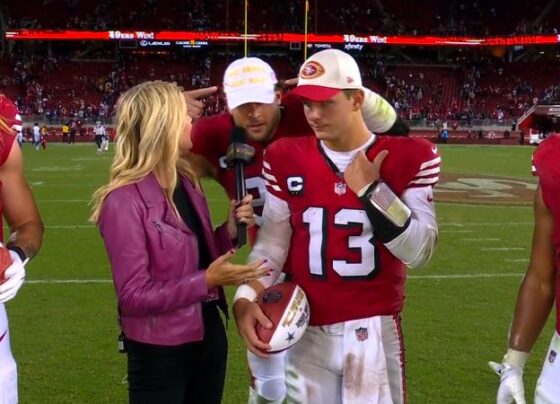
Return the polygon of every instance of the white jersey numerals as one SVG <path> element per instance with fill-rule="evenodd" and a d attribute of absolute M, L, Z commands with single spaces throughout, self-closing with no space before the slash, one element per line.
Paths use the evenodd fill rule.
<path fill-rule="evenodd" d="M 264 179 L 261 177 L 250 177 L 245 179 L 245 183 L 247 192 L 253 194 L 253 199 L 252 203 L 253 207 L 262 207 L 265 201 L 266 187 Z"/>
<path fill-rule="evenodd" d="M 258 212 L 261 212 L 260 208 L 264 206 L 265 201 L 266 187 L 264 179 L 261 177 L 250 177 L 245 179 L 245 184 L 247 192 L 253 195 L 252 205 L 255 210 L 256 208 Z M 255 212 L 255 218 L 257 227 L 258 226 L 262 225 L 262 216 L 261 216 Z"/>
<path fill-rule="evenodd" d="M 375 248 L 373 242 L 373 234 L 370 222 L 365 211 L 360 209 L 341 209 L 334 215 L 334 226 L 339 227 L 349 227 L 360 226 L 362 230 L 360 236 L 348 236 L 347 245 L 348 249 L 360 251 L 360 261 L 352 262 L 342 259 L 333 259 L 332 266 L 334 271 L 343 277 L 369 277 L 376 271 L 375 260 Z M 328 216 L 325 208 L 317 207 L 308 207 L 303 214 L 303 222 L 308 225 L 310 241 L 309 246 L 309 266 L 311 274 L 318 276 L 326 276 L 327 263 L 325 261 L 329 227 L 327 221 Z"/>

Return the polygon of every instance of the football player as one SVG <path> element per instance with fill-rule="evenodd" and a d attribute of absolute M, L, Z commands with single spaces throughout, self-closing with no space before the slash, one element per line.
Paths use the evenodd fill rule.
<path fill-rule="evenodd" d="M 227 169 L 225 158 L 231 139 L 231 131 L 234 126 L 244 127 L 247 134 L 247 143 L 256 149 L 253 163 L 245 168 L 246 188 L 253 196 L 253 205 L 258 225 L 264 202 L 266 188 L 262 172 L 263 154 L 264 149 L 275 140 L 286 137 L 313 136 L 313 131 L 306 120 L 301 99 L 290 93 L 283 95 L 275 74 L 271 66 L 259 58 L 252 57 L 234 60 L 225 71 L 223 84 L 228 106 L 230 112 L 219 115 L 200 119 L 195 124 L 191 135 L 193 144 L 191 162 L 200 176 L 213 177 L 223 186 L 230 199 L 235 199 L 235 171 Z M 284 353 L 273 355 L 263 361 L 249 351 L 249 366 L 251 373 L 252 386 L 250 392 L 249 403 L 260 402 L 282 403 L 285 395 L 284 370 Z M 371 131 L 378 133 L 388 132 L 394 135 L 407 135 L 409 130 L 407 125 L 386 100 L 374 92 L 364 88 L 364 100 L 362 111 L 367 125 Z M 250 241 L 254 243 L 257 226 L 250 230 Z"/>
<path fill-rule="evenodd" d="M 310 324 L 301 340 L 287 351 L 288 398 L 296 402 L 315 403 L 403 403 L 405 399 L 404 360 L 400 314 L 403 308 L 406 267 L 420 267 L 426 264 L 434 251 L 438 233 L 432 191 L 439 177 L 440 157 L 435 146 L 425 139 L 381 136 L 371 132 L 364 119 L 363 110 L 367 95 L 362 86 L 361 75 L 355 60 L 343 51 L 331 49 L 315 53 L 301 66 L 297 88 L 291 93 L 303 99 L 305 116 L 316 137 L 280 138 L 266 148 L 262 170 L 266 181 L 266 199 L 261 227 L 250 257 L 266 257 L 268 266 L 278 273 L 284 268 L 293 281 L 301 286 L 308 297 L 311 315 Z M 238 328 L 250 351 L 261 357 L 270 347 L 258 339 L 254 331 L 257 321 L 266 327 L 271 325 L 254 300 L 259 291 L 273 283 L 274 277 L 270 276 L 237 288 L 233 309 Z"/>
<path fill-rule="evenodd" d="M 25 275 L 24 264 L 38 252 L 42 243 L 44 228 L 31 191 L 24 176 L 22 159 L 20 147 L 14 146 L 16 137 L 14 133 L 21 129 L 22 122 L 15 105 L 4 95 L 0 94 L 0 214 L 6 220 L 11 233 L 6 245 L 9 250 L 12 262 L 4 273 L 4 278 L 0 283 L 0 404 L 14 404 L 18 402 L 17 379 L 17 368 L 10 347 L 8 322 L 4 303 L 14 298 L 24 281 Z M 0 228 L 0 240 L 4 240 L 1 226 Z"/>
<path fill-rule="evenodd" d="M 560 302 L 557 297 L 560 291 L 560 279 L 558 271 L 560 267 L 560 172 L 560 136 L 553 136 L 540 144 L 533 157 L 533 173 L 539 177 L 539 185 L 536 191 L 534 201 L 534 211 L 535 221 L 531 255 L 527 271 L 520 287 L 511 328 L 509 334 L 509 347 L 501 364 L 490 362 L 490 366 L 500 375 L 500 383 L 497 395 L 497 404 L 512 403 L 525 404 L 525 398 L 523 380 L 523 370 L 526 361 L 549 316 L 556 297 L 556 318 L 555 329 L 536 388 L 534 400 L 536 404 L 560 403 L 560 358 L 557 357 L 560 352 Z"/>
<path fill-rule="evenodd" d="M 97 147 L 97 152 L 98 154 L 102 153 L 105 149 L 106 144 L 105 146 L 104 142 L 106 142 L 107 134 L 107 133 L 106 129 L 104 125 L 102 125 L 101 121 L 97 121 L 95 126 L 93 130 L 94 132 L 95 140 Z"/>

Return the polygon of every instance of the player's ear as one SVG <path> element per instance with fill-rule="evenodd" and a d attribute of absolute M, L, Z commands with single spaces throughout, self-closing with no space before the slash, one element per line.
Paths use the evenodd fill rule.
<path fill-rule="evenodd" d="M 275 93 L 275 97 L 274 104 L 278 105 L 279 107 L 281 104 L 282 90 L 276 90 Z"/>
<path fill-rule="evenodd" d="M 363 90 L 355 90 L 354 92 L 353 90 L 351 97 L 353 105 L 353 109 L 354 111 L 361 110 L 365 98 L 365 94 Z"/>

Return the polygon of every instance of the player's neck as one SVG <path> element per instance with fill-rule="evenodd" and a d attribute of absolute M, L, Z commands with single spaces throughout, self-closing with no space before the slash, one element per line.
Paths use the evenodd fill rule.
<path fill-rule="evenodd" d="M 280 108 L 279 107 L 276 115 L 275 113 L 274 119 L 271 126 L 270 132 L 268 137 L 265 141 L 265 143 L 270 142 L 274 137 L 279 126 L 282 117 L 282 113 Z"/>
<path fill-rule="evenodd" d="M 325 139 L 323 142 L 326 147 L 333 151 L 342 152 L 346 152 L 354 150 L 365 144 L 371 138 L 372 134 L 362 120 L 359 124 L 354 125 L 350 130 L 334 139 Z"/>

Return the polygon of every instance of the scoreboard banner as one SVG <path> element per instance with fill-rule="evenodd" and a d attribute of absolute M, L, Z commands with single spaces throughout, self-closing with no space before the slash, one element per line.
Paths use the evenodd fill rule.
<path fill-rule="evenodd" d="M 412 46 L 443 46 L 466 47 L 505 46 L 547 45 L 556 45 L 560 43 L 560 35 L 528 35 L 487 37 L 431 36 L 424 36 L 352 34 L 336 34 L 332 35 L 314 34 L 308 34 L 306 39 L 304 34 L 296 33 L 257 33 L 247 35 L 247 41 L 266 43 L 282 43 L 305 42 L 312 44 L 354 44 L 375 46 L 379 45 Z M 58 40 L 79 41 L 83 40 L 102 41 L 125 40 L 139 40 L 146 44 L 153 43 L 153 46 L 166 46 L 160 44 L 168 41 L 180 45 L 177 41 L 187 45 L 206 45 L 210 43 L 241 42 L 245 41 L 245 35 L 240 33 L 207 31 L 137 31 L 121 30 L 99 31 L 65 30 L 38 30 L 17 29 L 6 31 L 5 37 L 9 40 Z"/>

